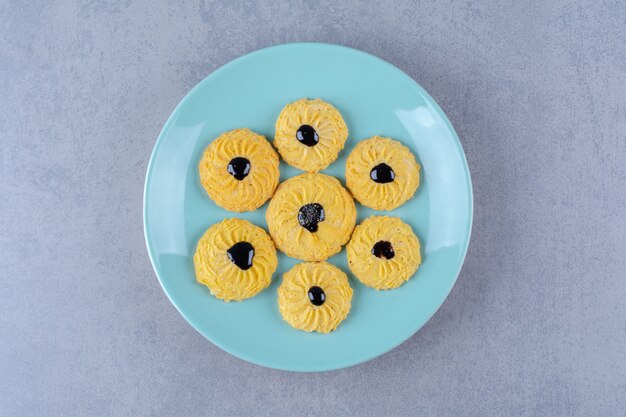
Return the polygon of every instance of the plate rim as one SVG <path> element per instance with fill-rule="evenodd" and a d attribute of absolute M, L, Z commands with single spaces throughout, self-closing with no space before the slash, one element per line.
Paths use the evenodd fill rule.
<path fill-rule="evenodd" d="M 146 170 L 143 193 L 143 206 L 142 213 L 143 217 L 144 239 L 152 268 L 163 291 L 171 303 L 188 324 L 208 341 L 233 356 L 253 364 L 273 369 L 294 372 L 324 372 L 348 368 L 371 360 L 387 353 L 405 342 L 417 333 L 434 315 L 441 307 L 448 297 L 458 278 L 465 262 L 471 239 L 473 227 L 474 203 L 473 187 L 471 175 L 464 150 L 458 135 L 445 113 L 439 105 L 419 83 L 401 69 L 389 62 L 375 55 L 353 48 L 337 44 L 318 42 L 294 42 L 274 45 L 256 50 L 240 56 L 226 63 L 208 74 L 188 91 L 180 100 L 168 117 L 159 134 L 152 150 Z M 164 134 L 176 118 L 182 105 L 204 85 L 210 77 L 226 71 L 232 66 L 253 57 L 281 49 L 293 48 L 313 47 L 337 49 L 350 54 L 363 55 L 382 64 L 406 79 L 415 86 L 418 90 L 436 110 L 451 133 L 463 163 L 463 170 L 467 179 L 467 189 L 469 198 L 468 211 L 467 237 L 461 260 L 456 271 L 455 276 L 441 301 L 435 310 L 423 320 L 417 321 L 410 331 L 397 342 L 386 349 L 354 360 L 317 369 L 295 369 L 265 360 L 254 358 L 245 353 L 224 345 L 214 340 L 204 333 L 194 321 L 184 313 L 180 306 L 174 301 L 165 287 L 161 274 L 155 261 L 147 222 L 148 204 L 148 189 L 156 155 L 164 138 Z"/>

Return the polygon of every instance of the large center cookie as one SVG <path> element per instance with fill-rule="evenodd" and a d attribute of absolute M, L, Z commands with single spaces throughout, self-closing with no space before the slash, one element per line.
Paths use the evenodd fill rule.
<path fill-rule="evenodd" d="M 338 268 L 326 262 L 305 262 L 296 265 L 283 276 L 283 281 L 278 290 L 278 301 L 279 309 L 284 320 L 288 322 L 292 327 L 309 332 L 314 331 L 322 333 L 328 333 L 336 328 L 347 316 L 351 307 L 352 291 L 345 273 Z"/>
<path fill-rule="evenodd" d="M 276 251 L 270 236 L 261 228 L 245 220 L 232 218 L 211 226 L 200 239 L 193 259 L 197 281 L 207 286 L 216 297 L 226 301 L 247 299 L 257 294 L 270 284 L 272 275 L 277 267 L 277 260 Z"/>
<path fill-rule="evenodd" d="M 328 175 L 316 173 L 305 173 L 287 180 L 280 184 L 269 204 L 266 214 L 266 218 L 270 233 L 277 247 L 289 256 L 304 260 L 321 261 L 339 252 L 341 248 L 349 239 L 356 222 L 356 208 L 351 196 L 338 180 Z"/>
<path fill-rule="evenodd" d="M 287 105 L 280 114 L 276 122 L 274 144 L 285 161 L 289 164 L 300 169 L 311 172 L 316 172 L 325 168 L 337 158 L 339 152 L 343 147 L 348 135 L 348 129 L 339 111 L 330 104 L 319 99 L 312 100 L 301 99 Z"/>

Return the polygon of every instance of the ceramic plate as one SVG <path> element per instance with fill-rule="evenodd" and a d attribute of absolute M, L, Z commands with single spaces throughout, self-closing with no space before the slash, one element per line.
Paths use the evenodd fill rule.
<path fill-rule="evenodd" d="M 151 261 L 162 286 L 171 301 L 190 324 L 210 341 L 231 354 L 259 365 L 293 371 L 325 371 L 354 365 L 381 355 L 409 338 L 434 314 L 452 288 L 462 265 L 469 242 L 472 219 L 472 192 L 469 172 L 461 145 L 449 121 L 434 100 L 409 76 L 385 61 L 357 50 L 326 44 L 287 44 L 264 49 L 238 58 L 214 72 L 192 89 L 176 108 L 165 125 L 156 143 L 148 166 L 144 197 L 144 218 L 145 236 Z M 323 172 L 337 177 L 345 184 L 346 157 L 359 141 L 374 135 L 389 136 L 402 142 L 413 151 L 421 165 L 421 184 L 414 198 L 399 208 L 385 214 L 399 217 L 411 225 L 421 241 L 423 262 L 414 277 L 398 289 L 380 292 L 363 286 L 349 272 L 345 251 L 328 260 L 348 273 L 354 292 L 351 313 L 335 332 L 328 334 L 307 333 L 292 328 L 282 320 L 277 304 L 277 289 L 283 273 L 299 261 L 279 253 L 279 264 L 270 287 L 248 301 L 225 303 L 213 297 L 206 287 L 195 281 L 192 258 L 198 240 L 209 226 L 228 217 L 244 218 L 266 229 L 265 213 L 267 204 L 252 213 L 232 213 L 218 207 L 208 197 L 199 182 L 197 166 L 205 147 L 221 133 L 236 128 L 247 127 L 272 139 L 275 121 L 284 104 L 303 97 L 324 99 L 337 107 L 347 123 L 350 135 L 337 161 Z M 281 180 L 297 175 L 300 171 L 281 162 Z M 357 204 L 358 222 L 377 212 Z"/>

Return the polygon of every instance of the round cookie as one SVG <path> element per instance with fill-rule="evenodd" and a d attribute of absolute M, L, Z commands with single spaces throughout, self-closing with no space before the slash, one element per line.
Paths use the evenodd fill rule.
<path fill-rule="evenodd" d="M 278 289 L 278 306 L 283 319 L 295 328 L 309 332 L 314 331 L 322 333 L 328 333 L 334 330 L 347 316 L 350 310 L 353 291 L 348 282 L 347 275 L 337 267 L 325 262 L 305 262 L 296 265 L 290 270 L 284 274 L 282 283 Z"/>
<path fill-rule="evenodd" d="M 213 295 L 227 302 L 233 300 L 238 301 L 252 297 L 267 287 L 277 266 L 276 250 L 270 237 L 263 229 L 245 220 L 232 218 L 211 226 L 200 239 L 193 259 L 197 281 L 207 286 Z"/>
<path fill-rule="evenodd" d="M 416 271 L 421 263 L 420 244 L 411 227 L 398 218 L 383 216 L 371 216 L 356 227 L 351 239 L 346 247 L 349 266 L 353 274 L 365 285 L 380 290 L 397 288 L 409 279 Z"/>
<path fill-rule="evenodd" d="M 278 155 L 266 138 L 246 128 L 233 130 L 222 134 L 206 148 L 199 164 L 199 170 L 200 180 L 208 195 L 217 205 L 230 211 L 240 212 L 253 210 L 263 205 L 272 195 L 279 181 L 279 160 Z"/>
<path fill-rule="evenodd" d="M 321 261 L 339 252 L 341 248 L 349 239 L 356 222 L 356 208 L 351 196 L 338 180 L 328 175 L 316 173 L 305 173 L 281 182 L 267 208 L 266 215 L 269 231 L 277 247 L 288 256 L 310 261 Z"/>
<path fill-rule="evenodd" d="M 346 183 L 356 200 L 365 206 L 378 210 L 391 210 L 400 206 L 413 196 L 419 185 L 420 178 L 419 176 L 420 166 L 416 161 L 414 156 L 408 148 L 397 141 L 379 136 L 374 136 L 359 143 L 348 156 L 346 167 Z"/>
<path fill-rule="evenodd" d="M 284 106 L 276 122 L 274 144 L 283 158 L 288 164 L 305 171 L 314 172 L 320 171 L 336 160 L 339 152 L 343 147 L 348 135 L 348 129 L 339 111 L 330 104 L 318 99 L 313 100 L 301 99 Z"/>

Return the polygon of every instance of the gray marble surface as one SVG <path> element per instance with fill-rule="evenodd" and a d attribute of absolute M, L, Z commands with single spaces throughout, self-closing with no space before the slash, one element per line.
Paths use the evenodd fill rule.
<path fill-rule="evenodd" d="M 155 415 L 269 416 L 340 415 L 369 416 L 624 416 L 626 407 L 626 6 L 622 1 L 407 2 L 313 1 L 147 2 L 103 1 L 0 2 L 0 416 L 142 416 Z M 298 41 L 321 41 L 351 46 L 387 59 L 413 77 L 440 103 L 461 137 L 473 177 L 475 200 L 473 237 L 465 265 L 449 298 L 429 323 L 407 342 L 386 355 L 350 369 L 320 374 L 298 374 L 265 369 L 229 356 L 197 334 L 176 311 L 158 285 L 145 250 L 142 226 L 142 194 L 145 170 L 155 138 L 175 105 L 191 87 L 218 67 L 243 54 L 270 45 Z"/>

